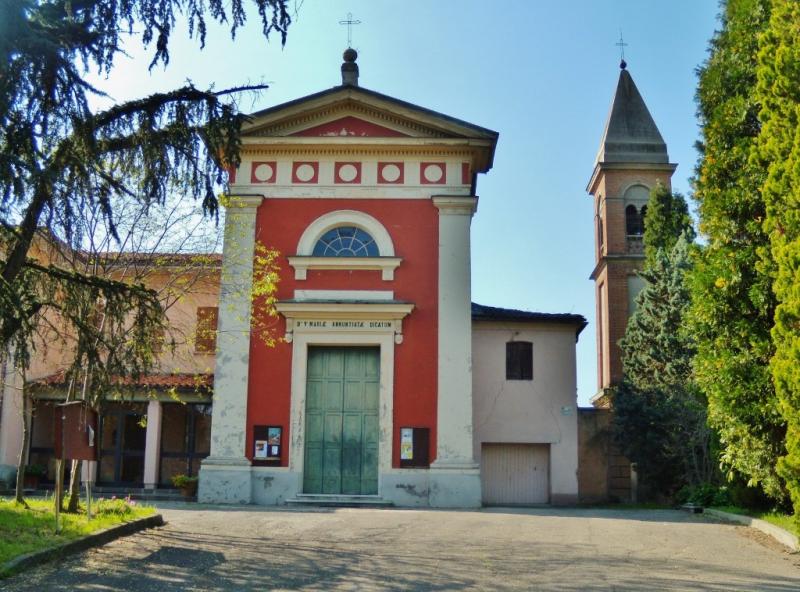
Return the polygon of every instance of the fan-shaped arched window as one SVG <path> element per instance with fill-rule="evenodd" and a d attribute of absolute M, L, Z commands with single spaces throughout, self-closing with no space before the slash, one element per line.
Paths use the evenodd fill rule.
<path fill-rule="evenodd" d="M 371 235 L 362 229 L 351 226 L 339 226 L 326 231 L 315 244 L 312 255 L 326 257 L 376 257 L 380 255 L 379 248 Z"/>
<path fill-rule="evenodd" d="M 643 205 L 640 211 L 640 221 L 642 232 L 643 235 L 644 233 L 645 227 L 645 223 L 647 211 L 647 205 Z"/>
<path fill-rule="evenodd" d="M 626 234 L 629 236 L 643 235 L 642 220 L 638 211 L 635 205 L 631 204 L 625 208 L 626 230 Z"/>

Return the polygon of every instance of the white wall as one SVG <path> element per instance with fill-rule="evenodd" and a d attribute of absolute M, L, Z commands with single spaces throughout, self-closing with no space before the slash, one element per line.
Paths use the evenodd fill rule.
<path fill-rule="evenodd" d="M 572 503 L 577 501 L 578 489 L 577 473 L 578 465 L 575 326 L 541 323 L 515 323 L 479 321 L 473 323 L 473 389 L 474 453 L 476 459 L 480 459 L 481 443 L 538 443 L 551 445 L 550 476 L 552 503 Z M 506 341 L 529 341 L 533 343 L 533 380 L 506 380 L 505 367 Z"/>

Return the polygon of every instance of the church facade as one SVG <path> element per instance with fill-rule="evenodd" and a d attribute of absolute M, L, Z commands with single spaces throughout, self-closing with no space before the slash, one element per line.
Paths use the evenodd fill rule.
<path fill-rule="evenodd" d="M 587 322 L 580 315 L 535 313 L 473 305 L 470 287 L 470 223 L 478 208 L 477 179 L 491 169 L 498 133 L 358 86 L 355 50 L 346 50 L 340 86 L 256 113 L 242 132 L 242 161 L 232 176 L 226 219 L 210 454 L 201 464 L 199 494 L 200 501 L 272 504 L 344 500 L 413 506 L 476 507 L 484 503 L 568 503 L 578 501 L 577 407 L 575 377 L 575 340 Z M 276 248 L 283 256 L 274 329 L 283 339 L 270 348 L 250 332 L 254 251 Z M 256 302 L 251 315 L 265 315 Z"/>
<path fill-rule="evenodd" d="M 83 477 L 108 488 L 153 491 L 170 487 L 175 474 L 199 475 L 199 499 L 204 502 L 270 504 L 341 503 L 433 507 L 558 504 L 626 498 L 630 491 L 629 463 L 610 452 L 605 431 L 608 417 L 577 408 L 575 344 L 587 321 L 580 315 L 537 313 L 475 304 L 471 297 L 471 221 L 478 211 L 478 181 L 492 167 L 498 133 L 358 86 L 355 51 L 346 51 L 340 86 L 253 114 L 242 130 L 241 163 L 230 174 L 223 255 L 207 257 L 192 290 L 167 312 L 171 335 L 185 336 L 175 350 L 161 352 L 154 373 L 126 384 L 123 397 L 100 408 L 97 462 L 84 463 Z M 642 100 L 624 71 L 590 187 L 598 214 L 598 305 L 606 351 L 613 351 L 612 325 L 631 272 L 616 284 L 619 267 L 637 262 L 629 246 L 637 239 L 620 226 L 631 199 L 639 209 L 643 191 L 671 171 L 665 155 L 645 142 L 658 161 L 636 160 L 614 146 L 623 119 Z M 67 390 L 64 371 L 68 352 L 43 344 L 26 378 L 33 401 L 30 448 L 22 456 L 46 468 L 46 479 L 54 479 L 54 418 Z M 13 384 L 9 367 L 0 410 L 0 465 L 15 465 L 22 446 L 23 383 Z M 274 306 L 265 304 L 259 292 L 264 250 L 277 250 L 280 269 Z M 154 288 L 185 270 L 177 257 L 166 268 L 154 266 L 146 283 Z M 641 146 L 622 137 L 619 146 Z"/>

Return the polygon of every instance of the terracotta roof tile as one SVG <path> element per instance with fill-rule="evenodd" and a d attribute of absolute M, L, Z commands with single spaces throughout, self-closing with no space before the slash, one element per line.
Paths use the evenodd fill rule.
<path fill-rule="evenodd" d="M 161 389 L 178 388 L 213 388 L 214 379 L 213 374 L 207 373 L 194 374 L 188 373 L 177 373 L 173 374 L 149 374 L 136 377 L 118 377 L 113 381 L 117 384 L 128 386 L 157 388 Z M 62 371 L 32 382 L 33 386 L 41 387 L 46 386 L 66 386 L 66 373 Z"/>

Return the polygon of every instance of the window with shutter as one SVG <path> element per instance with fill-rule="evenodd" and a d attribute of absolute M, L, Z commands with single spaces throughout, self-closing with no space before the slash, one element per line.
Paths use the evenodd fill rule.
<path fill-rule="evenodd" d="M 533 380 L 533 351 L 531 342 L 520 341 L 506 342 L 506 380 Z"/>
<path fill-rule="evenodd" d="M 207 354 L 215 352 L 218 320 L 218 307 L 197 307 L 197 316 L 195 346 L 195 352 L 200 353 Z"/>

